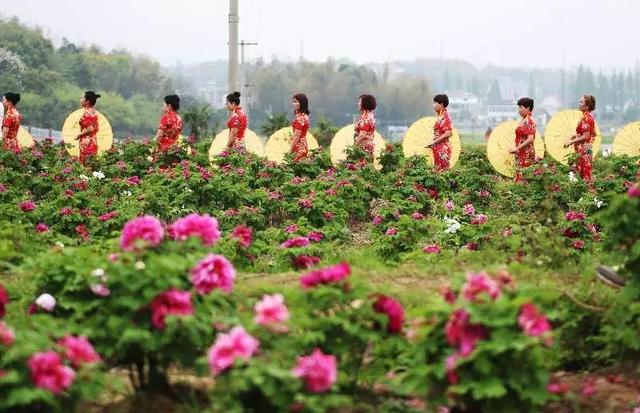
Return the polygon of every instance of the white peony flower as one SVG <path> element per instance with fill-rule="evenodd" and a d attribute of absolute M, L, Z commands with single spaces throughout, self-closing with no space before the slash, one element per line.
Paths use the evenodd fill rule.
<path fill-rule="evenodd" d="M 145 269 L 146 267 L 145 263 L 142 261 L 137 261 L 134 265 L 134 267 L 135 269 L 140 271 Z"/>
<path fill-rule="evenodd" d="M 597 208 L 599 209 L 603 207 L 604 205 L 604 201 L 599 199 L 596 196 L 594 199 L 594 203 Z"/>
<path fill-rule="evenodd" d="M 572 182 L 577 182 L 578 180 L 573 171 L 570 171 L 568 175 L 569 177 L 569 181 Z"/>
<path fill-rule="evenodd" d="M 91 273 L 92 276 L 97 277 L 102 277 L 106 274 L 105 273 L 104 269 L 100 268 L 96 268 L 98 269 L 94 269 Z"/>
<path fill-rule="evenodd" d="M 81 174 L 80 176 L 79 174 L 79 179 L 83 180 L 84 181 L 89 181 L 90 179 L 89 177 L 83 174 Z"/>
<path fill-rule="evenodd" d="M 97 180 L 101 180 L 105 178 L 105 174 L 103 172 L 99 171 L 94 171 L 92 175 L 94 176 L 92 177 L 99 179 Z"/>
<path fill-rule="evenodd" d="M 455 219 L 451 218 L 449 218 L 445 216 L 444 219 L 445 223 L 449 226 L 448 227 L 444 232 L 448 234 L 452 234 L 457 232 L 461 227 L 461 223 Z"/>
<path fill-rule="evenodd" d="M 56 304 L 56 302 L 55 298 L 51 295 L 47 293 L 45 293 L 41 295 L 35 300 L 36 305 L 40 308 L 48 312 L 52 312 L 55 308 Z"/>
<path fill-rule="evenodd" d="M 132 196 L 132 192 L 128 190 L 125 190 L 123 193 L 123 195 L 128 196 Z"/>

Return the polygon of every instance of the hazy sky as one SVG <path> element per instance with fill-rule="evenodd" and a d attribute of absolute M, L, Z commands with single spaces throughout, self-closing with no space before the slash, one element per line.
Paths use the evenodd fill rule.
<path fill-rule="evenodd" d="M 582 63 L 597 69 L 634 66 L 640 59 L 640 0 L 395 0 L 240 0 L 240 39 L 258 41 L 260 45 L 247 48 L 247 58 L 263 57 L 298 58 L 303 44 L 304 56 L 310 60 L 323 60 L 330 56 L 347 57 L 359 62 L 439 57 L 442 49 L 445 58 L 461 58 L 481 66 L 489 63 L 511 66 L 560 67 L 565 61 L 568 68 Z M 5 16 L 17 15 L 24 22 L 41 26 L 54 39 L 65 37 L 76 43 L 95 43 L 106 49 L 121 47 L 155 57 L 164 64 L 191 63 L 226 57 L 228 0 L 0 0 L 0 12 Z"/>

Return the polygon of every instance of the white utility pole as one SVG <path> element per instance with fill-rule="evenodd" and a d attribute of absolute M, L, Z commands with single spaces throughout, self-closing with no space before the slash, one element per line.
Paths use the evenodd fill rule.
<path fill-rule="evenodd" d="M 238 73 L 238 49 L 239 41 L 238 43 L 239 23 L 238 0 L 230 0 L 229 5 L 229 14 L 228 18 L 229 26 L 228 61 L 228 93 L 239 90 Z"/>

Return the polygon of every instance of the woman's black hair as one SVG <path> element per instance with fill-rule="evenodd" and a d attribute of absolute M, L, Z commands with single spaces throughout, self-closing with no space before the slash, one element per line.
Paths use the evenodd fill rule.
<path fill-rule="evenodd" d="M 229 94 L 228 94 L 226 98 L 227 102 L 232 103 L 238 105 L 240 104 L 240 99 L 241 95 L 240 92 L 236 91 Z"/>
<path fill-rule="evenodd" d="M 589 110 L 590 111 L 594 111 L 596 107 L 596 100 L 594 96 L 592 95 L 587 94 L 583 96 L 583 97 L 587 106 Z"/>
<path fill-rule="evenodd" d="M 449 104 L 449 99 L 447 95 L 445 94 L 437 94 L 439 95 L 434 96 L 433 101 L 442 105 L 443 105 L 444 108 L 447 108 Z"/>
<path fill-rule="evenodd" d="M 517 105 L 520 106 L 524 107 L 530 110 L 531 111 L 533 111 L 534 107 L 534 100 L 528 97 L 523 97 L 518 100 Z"/>
<path fill-rule="evenodd" d="M 361 103 L 362 109 L 369 111 L 373 111 L 377 107 L 377 103 L 375 98 L 373 95 L 367 94 L 363 94 L 359 96 L 359 99 L 361 99 Z"/>
<path fill-rule="evenodd" d="M 99 94 L 97 94 L 93 91 L 86 91 L 84 94 L 84 99 L 87 101 L 93 106 L 96 104 L 97 99 L 101 97 L 101 95 Z"/>
<path fill-rule="evenodd" d="M 20 93 L 8 92 L 4 94 L 4 97 L 15 106 L 16 106 L 19 101 L 20 101 Z"/>
<path fill-rule="evenodd" d="M 180 107 L 180 100 L 179 96 L 174 94 L 175 95 L 171 95 L 165 96 L 164 100 L 166 104 L 170 105 L 173 109 L 174 111 L 178 111 Z"/>
<path fill-rule="evenodd" d="M 310 112 L 308 106 L 308 99 L 306 95 L 302 93 L 298 93 L 293 96 L 293 99 L 297 100 L 299 103 L 299 107 L 298 112 L 308 114 L 309 116 Z"/>

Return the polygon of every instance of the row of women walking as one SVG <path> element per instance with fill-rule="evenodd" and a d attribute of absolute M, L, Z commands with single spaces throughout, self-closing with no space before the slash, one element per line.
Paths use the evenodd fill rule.
<path fill-rule="evenodd" d="M 596 133 L 596 125 L 592 113 L 596 107 L 596 99 L 591 95 L 585 95 L 580 98 L 578 108 L 583 114 L 576 127 L 575 134 L 567 137 L 564 147 L 573 147 L 578 156 L 577 171 L 581 177 L 587 181 L 591 181 L 593 151 L 592 147 Z M 433 139 L 425 147 L 433 151 L 434 164 L 437 171 L 449 169 L 452 151 L 450 140 L 453 133 L 453 122 L 448 111 L 449 100 L 447 94 L 438 94 L 433 99 L 433 110 L 437 117 L 433 129 Z M 534 100 L 524 96 L 516 102 L 521 119 L 515 131 L 513 146 L 509 152 L 515 156 L 516 165 L 521 169 L 533 165 L 536 156 L 534 146 L 537 126 L 533 116 Z M 99 130 L 98 113 L 95 109 L 96 102 L 101 96 L 93 91 L 87 91 L 80 97 L 80 104 L 83 110 L 79 123 L 80 132 L 75 138 L 79 143 L 79 161 L 85 164 L 98 153 L 97 136 Z M 184 125 L 183 120 L 179 113 L 181 99 L 176 95 L 169 95 L 164 98 L 163 113 L 159 121 L 156 136 L 157 152 L 165 152 L 177 145 Z M 309 152 L 306 136 L 310 126 L 309 100 L 305 94 L 299 93 L 293 96 L 291 102 L 293 117 L 291 124 L 293 131 L 289 152 L 293 154 L 293 160 L 297 162 L 309 157 Z M 373 160 L 376 126 L 375 110 L 377 105 L 375 97 L 369 94 L 362 94 L 357 101 L 359 115 L 354 124 L 354 145 L 367 153 Z M 229 131 L 228 140 L 226 145 L 229 150 L 245 151 L 245 134 L 248 124 L 247 116 L 241 105 L 241 94 L 237 91 L 226 96 L 226 107 L 229 112 L 227 124 Z M 22 117 L 17 108 L 21 94 L 10 92 L 4 94 L 2 101 L 5 115 L 2 124 L 2 149 L 20 153 L 20 147 L 17 138 Z M 520 179 L 517 173 L 515 179 Z"/>

